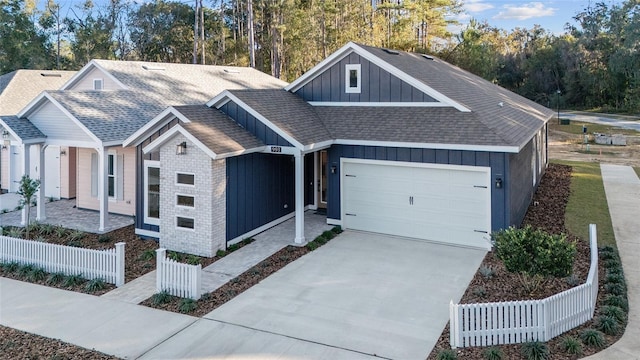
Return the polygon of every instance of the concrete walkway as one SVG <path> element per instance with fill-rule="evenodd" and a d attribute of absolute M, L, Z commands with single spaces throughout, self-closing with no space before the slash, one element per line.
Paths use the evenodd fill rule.
<path fill-rule="evenodd" d="M 202 294 L 213 292 L 234 278 L 243 273 L 283 248 L 292 244 L 295 237 L 295 217 L 252 237 L 256 240 L 249 244 L 206 267 L 202 271 Z M 156 291 L 156 274 L 155 270 L 103 295 L 106 298 L 137 304 L 152 296 Z M 318 215 L 313 211 L 306 211 L 305 216 L 305 236 L 307 240 L 312 240 L 323 232 L 333 227 L 326 224 L 326 216 Z"/>
<path fill-rule="evenodd" d="M 632 168 L 628 166 L 601 164 L 601 171 L 613 226 L 616 240 L 628 286 L 629 314 L 629 321 L 624 334 L 620 340 L 603 351 L 586 359 L 592 360 L 625 360 L 640 359 L 640 267 L 638 261 L 640 257 L 640 222 L 638 217 L 640 206 L 640 181 Z"/>

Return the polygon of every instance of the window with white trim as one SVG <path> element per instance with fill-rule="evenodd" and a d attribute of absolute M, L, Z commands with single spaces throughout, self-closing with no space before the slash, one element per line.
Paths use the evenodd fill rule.
<path fill-rule="evenodd" d="M 108 194 L 109 198 L 116 198 L 116 178 L 117 174 L 116 167 L 116 154 L 108 154 L 107 178 Z"/>
<path fill-rule="evenodd" d="M 144 164 L 144 212 L 144 223 L 159 225 L 160 221 L 160 161 L 154 161 L 146 160 Z"/>
<path fill-rule="evenodd" d="M 345 64 L 345 93 L 361 93 L 361 64 Z"/>
<path fill-rule="evenodd" d="M 195 175 L 190 173 L 176 173 L 176 184 L 179 185 L 185 185 L 194 186 L 195 184 Z"/>
<path fill-rule="evenodd" d="M 195 205 L 195 200 L 194 196 L 176 194 L 176 206 L 189 207 L 193 208 Z"/>
<path fill-rule="evenodd" d="M 96 90 L 103 90 L 103 79 L 94 79 L 93 82 L 93 89 Z"/>
<path fill-rule="evenodd" d="M 193 230 L 195 225 L 195 222 L 193 218 L 183 217 L 177 216 L 176 219 L 176 227 L 182 229 L 186 229 Z"/>

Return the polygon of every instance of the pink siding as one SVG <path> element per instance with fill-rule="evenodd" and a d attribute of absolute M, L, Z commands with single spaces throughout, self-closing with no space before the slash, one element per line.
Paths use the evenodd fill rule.
<path fill-rule="evenodd" d="M 61 152 L 66 152 L 66 155 L 61 155 L 60 160 L 60 165 L 61 169 L 60 174 L 60 197 L 67 199 L 76 198 L 76 171 L 77 163 L 76 159 L 77 153 L 77 148 L 73 147 L 61 147 Z"/>
<path fill-rule="evenodd" d="M 67 90 L 94 90 L 94 79 L 103 79 L 103 90 L 119 90 L 123 89 L 102 71 L 94 68 L 83 75 L 76 83 L 73 87 Z"/>
<path fill-rule="evenodd" d="M 9 152 L 10 147 L 8 145 L 6 149 L 2 149 L 0 155 L 0 181 L 1 179 L 0 188 L 8 191 L 9 187 L 9 156 L 10 150 Z"/>

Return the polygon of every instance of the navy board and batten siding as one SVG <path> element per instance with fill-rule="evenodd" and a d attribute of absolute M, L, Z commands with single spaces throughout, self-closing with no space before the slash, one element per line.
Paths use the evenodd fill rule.
<path fill-rule="evenodd" d="M 307 101 L 332 102 L 436 102 L 436 100 L 390 73 L 355 53 L 351 53 L 345 57 L 296 91 L 295 93 Z M 361 64 L 361 93 L 345 93 L 345 85 L 346 77 L 345 68 L 346 64 Z"/>
<path fill-rule="evenodd" d="M 288 141 L 271 129 L 233 101 L 229 101 L 219 109 L 226 114 L 243 128 L 267 145 L 286 146 L 293 146 Z"/>
<path fill-rule="evenodd" d="M 546 164 L 542 164 L 542 168 L 538 168 L 537 164 L 539 163 L 537 158 L 533 159 L 534 156 L 539 156 L 540 152 L 534 152 L 533 150 L 535 137 L 518 153 L 509 155 L 509 160 L 510 166 L 509 171 L 510 185 L 510 213 L 513 220 L 508 225 L 520 225 L 533 198 L 535 192 L 546 167 Z M 537 182 L 533 187 L 533 171 L 537 171 Z M 535 165 L 532 169 L 532 161 Z"/>
<path fill-rule="evenodd" d="M 510 201 L 509 194 L 520 190 L 518 189 L 511 190 L 510 183 L 509 154 L 498 152 L 468 151 L 454 150 L 387 147 L 352 145 L 333 145 L 329 150 L 329 166 L 336 166 L 337 172 L 329 175 L 328 200 L 327 218 L 340 220 L 341 209 L 340 198 L 340 158 L 350 158 L 425 163 L 459 165 L 491 167 L 491 213 L 492 230 L 503 228 L 514 222 L 520 223 L 521 219 L 516 221 L 508 211 Z M 495 189 L 494 183 L 497 178 L 501 178 L 503 182 L 503 188 Z"/>

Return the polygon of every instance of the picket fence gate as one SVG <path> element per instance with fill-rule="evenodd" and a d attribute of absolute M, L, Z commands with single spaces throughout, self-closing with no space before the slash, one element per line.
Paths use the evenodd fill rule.
<path fill-rule="evenodd" d="M 590 268 L 586 282 L 581 285 L 541 300 L 519 301 L 467 304 L 458 304 L 450 303 L 450 343 L 452 348 L 522 343 L 532 341 L 541 341 L 545 342 L 584 323 L 593 318 L 598 291 L 598 257 L 596 224 L 589 224 L 590 240 Z"/>
<path fill-rule="evenodd" d="M 87 279 L 101 279 L 105 282 L 115 284 L 118 288 L 124 284 L 125 265 L 124 260 L 125 253 L 124 242 L 116 243 L 114 249 L 98 250 L 73 247 L 4 236 L 0 236 L 0 262 L 6 263 L 15 262 L 22 264 L 30 264 L 41 268 L 50 273 L 63 273 L 67 275 L 79 275 Z"/>
<path fill-rule="evenodd" d="M 181 263 L 166 257 L 166 249 L 161 248 L 156 250 L 156 259 L 157 263 L 156 276 L 156 288 L 157 292 L 166 292 L 172 295 L 184 298 L 190 298 L 194 300 L 200 299 L 201 295 L 201 282 L 202 268 L 200 264 L 196 265 L 192 265 Z"/>

